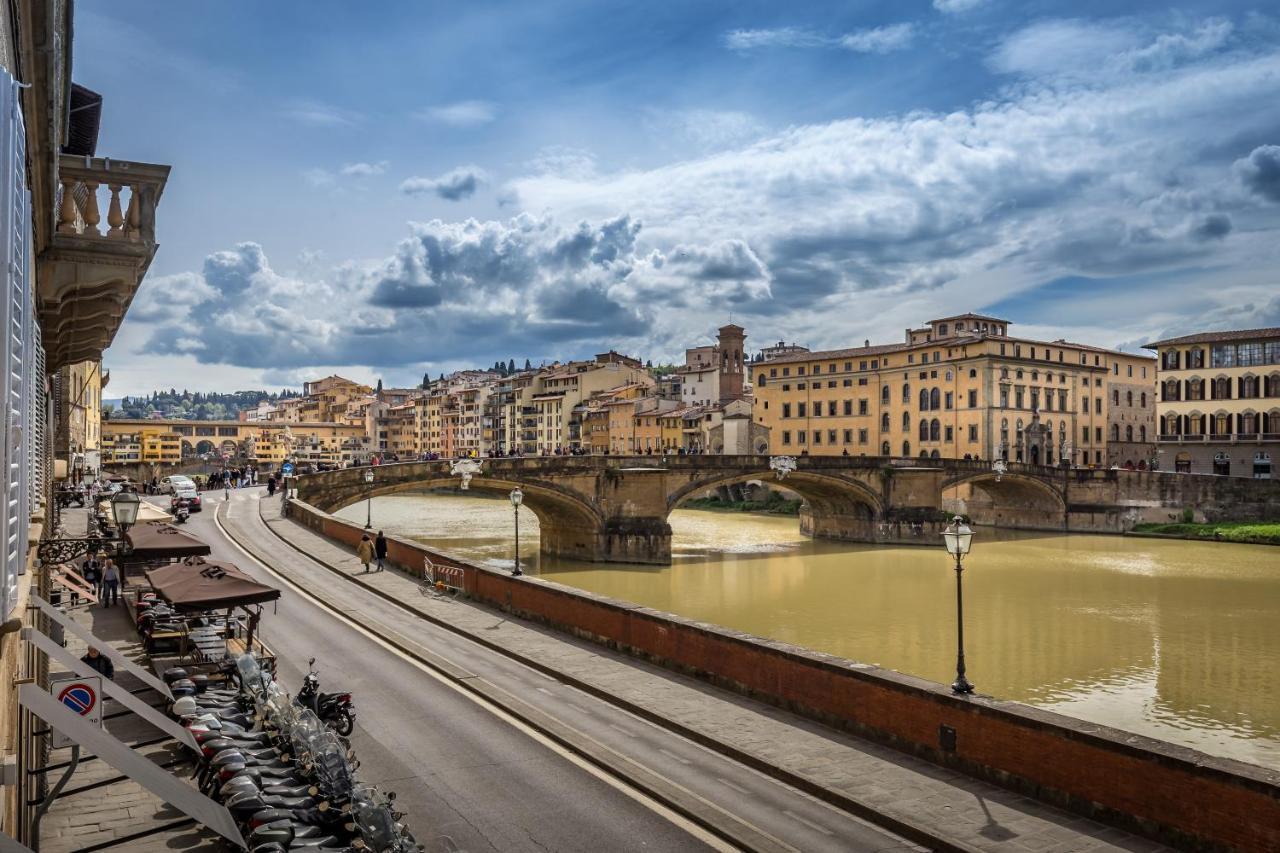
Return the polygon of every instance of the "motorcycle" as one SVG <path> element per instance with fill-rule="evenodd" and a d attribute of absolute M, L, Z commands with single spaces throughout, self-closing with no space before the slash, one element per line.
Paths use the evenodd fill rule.
<path fill-rule="evenodd" d="M 189 520 L 190 514 L 190 509 L 185 501 L 180 501 L 173 511 L 174 524 L 184 524 Z"/>
<path fill-rule="evenodd" d="M 320 693 L 318 675 L 314 669 L 315 657 L 309 659 L 309 670 L 297 695 L 296 700 L 301 706 L 310 710 L 327 725 L 341 736 L 348 737 L 353 731 L 355 714 L 350 693 Z"/>

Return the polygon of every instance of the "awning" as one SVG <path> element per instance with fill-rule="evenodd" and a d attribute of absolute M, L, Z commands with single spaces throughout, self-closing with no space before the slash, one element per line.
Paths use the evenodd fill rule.
<path fill-rule="evenodd" d="M 157 521 L 173 521 L 173 516 L 151 502 L 143 500 L 139 502 L 137 522 L 139 524 Z M 110 498 L 99 498 L 97 511 L 107 518 L 111 518 Z"/>
<path fill-rule="evenodd" d="M 210 546 L 197 538 L 182 531 L 171 525 L 160 523 L 136 524 L 129 530 L 126 536 L 133 549 L 126 559 L 133 561 L 194 557 L 208 555 L 212 552 Z"/>
<path fill-rule="evenodd" d="M 191 557 L 179 563 L 150 570 L 145 573 L 147 580 L 159 595 L 180 610 L 209 610 L 256 604 L 278 599 L 281 593 L 278 589 L 258 582 L 231 563 L 205 560 L 201 557 Z"/>

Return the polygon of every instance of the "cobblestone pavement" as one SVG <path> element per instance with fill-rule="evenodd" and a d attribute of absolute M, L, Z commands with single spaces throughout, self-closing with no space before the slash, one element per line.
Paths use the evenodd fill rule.
<path fill-rule="evenodd" d="M 814 789 L 829 792 L 828 801 L 854 801 L 899 819 L 926 825 L 962 847 L 994 851 L 1059 852 L 1105 850 L 1156 851 L 1166 847 L 869 742 L 611 651 L 474 604 L 439 595 L 418 580 L 397 570 L 364 575 L 351 550 L 281 517 L 279 501 L 259 500 L 258 492 L 237 494 L 232 500 L 257 503 L 258 512 L 238 511 L 223 519 L 230 534 L 270 566 L 311 564 L 296 581 L 340 592 L 342 583 L 357 583 L 428 619 L 599 695 L 613 696 L 624 706 L 652 719 L 663 718 L 682 731 L 780 769 Z M 312 560 L 299 561 L 300 552 Z"/>

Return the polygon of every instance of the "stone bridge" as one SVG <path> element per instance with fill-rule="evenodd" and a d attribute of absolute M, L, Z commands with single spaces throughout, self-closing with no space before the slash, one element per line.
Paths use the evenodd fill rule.
<path fill-rule="evenodd" d="M 1141 521 L 1170 521 L 1190 507 L 1198 520 L 1280 518 L 1280 482 L 1172 473 L 1054 468 L 1011 463 L 1000 473 L 985 461 L 796 456 L 795 469 L 783 476 L 771 469 L 769 456 L 696 455 L 660 457 L 584 456 L 477 459 L 481 470 L 470 477 L 470 490 L 505 495 L 518 485 L 524 494 L 524 505 L 540 520 L 542 553 L 588 561 L 669 564 L 671 559 L 669 513 L 687 499 L 717 487 L 755 480 L 792 491 L 804 499 L 800 522 L 803 531 L 812 536 L 864 542 L 933 545 L 951 513 L 967 513 L 976 523 L 1046 531 L 1121 532 Z M 410 490 L 459 487 L 461 479 L 448 460 L 345 469 L 298 477 L 298 499 L 329 513 L 365 498 Z M 372 487 L 363 482 L 369 470 L 375 472 Z"/>

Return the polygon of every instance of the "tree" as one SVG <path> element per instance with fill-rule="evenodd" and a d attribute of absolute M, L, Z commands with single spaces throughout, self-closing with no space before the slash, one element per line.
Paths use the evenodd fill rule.
<path fill-rule="evenodd" d="M 429 373 L 424 373 L 421 387 L 425 390 L 429 386 L 430 382 L 430 378 Z"/>
<path fill-rule="evenodd" d="M 532 365 L 530 359 L 526 358 L 524 369 L 527 371 L 532 369 Z"/>
<path fill-rule="evenodd" d="M 383 393 L 383 382 L 381 378 L 377 382 L 376 389 L 375 393 L 380 397 Z"/>
<path fill-rule="evenodd" d="M 514 358 L 511 358 L 508 363 L 507 368 L 508 375 L 515 373 L 516 369 Z"/>

